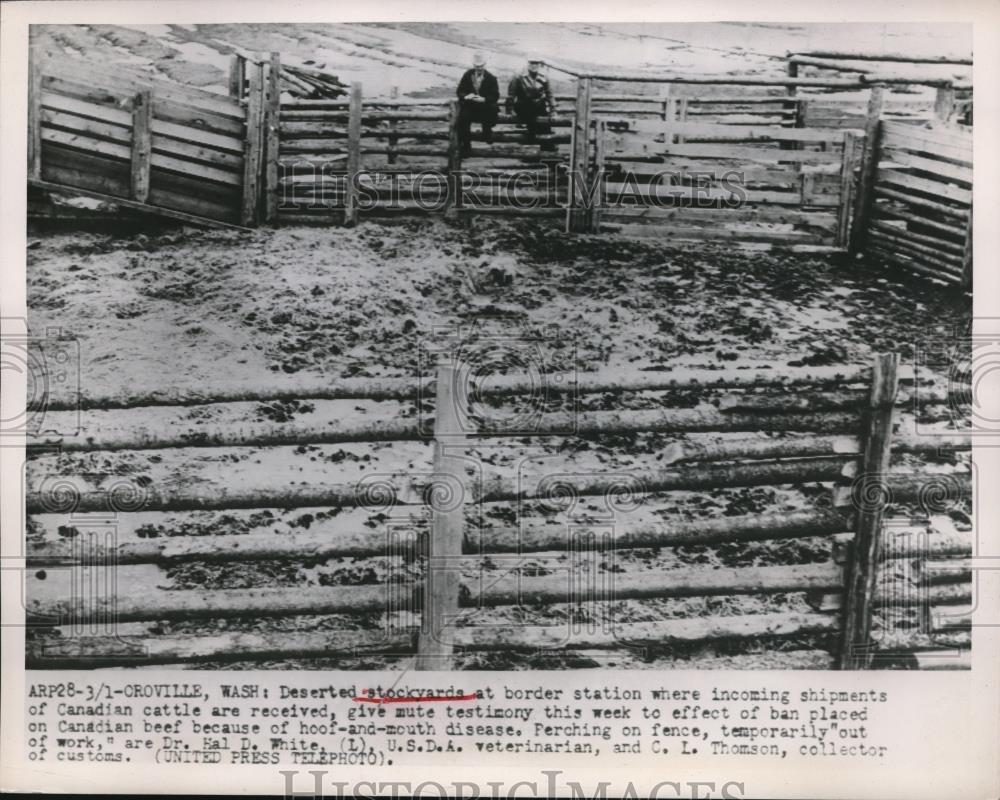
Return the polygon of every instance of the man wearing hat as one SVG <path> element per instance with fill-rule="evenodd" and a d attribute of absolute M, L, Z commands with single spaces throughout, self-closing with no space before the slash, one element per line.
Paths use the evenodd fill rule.
<path fill-rule="evenodd" d="M 471 146 L 471 124 L 478 121 L 482 127 L 483 138 L 488 144 L 493 142 L 492 129 L 496 122 L 498 113 L 499 89 L 496 77 L 485 69 L 485 59 L 482 54 L 477 53 L 473 58 L 473 68 L 464 73 L 458 85 L 457 92 L 459 100 L 458 132 L 462 155 L 469 156 Z"/>
<path fill-rule="evenodd" d="M 555 108 L 548 80 L 539 72 L 543 61 L 534 58 L 529 60 L 526 72 L 513 78 L 509 84 L 506 105 L 509 114 L 512 109 L 519 122 L 526 126 L 529 137 L 534 138 L 539 135 L 551 133 L 551 126 L 538 123 L 538 118 L 551 115 Z M 551 143 L 544 143 L 541 149 L 555 149 Z"/>

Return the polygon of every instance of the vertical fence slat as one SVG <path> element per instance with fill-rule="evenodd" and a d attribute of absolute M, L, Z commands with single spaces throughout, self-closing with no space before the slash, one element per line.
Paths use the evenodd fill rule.
<path fill-rule="evenodd" d="M 278 200 L 278 173 L 280 100 L 280 53 L 271 51 L 268 74 L 266 111 L 265 118 L 266 142 L 265 183 L 265 206 L 264 219 L 266 223 L 273 223 L 277 216 Z"/>
<path fill-rule="evenodd" d="M 398 135 L 396 134 L 397 120 L 389 120 L 387 124 L 388 129 L 387 142 L 387 164 L 395 164 L 397 156 L 396 152 L 396 148 L 398 144 Z M 390 99 L 395 100 L 398 98 L 398 87 L 394 86 L 390 88 Z M 398 106 L 393 105 L 392 110 L 398 110 Z"/>
<path fill-rule="evenodd" d="M 452 502 L 432 509 L 432 514 L 424 592 L 422 618 L 415 668 L 419 670 L 449 669 L 453 645 L 453 625 L 459 609 L 460 573 L 458 567 L 462 553 L 464 533 L 464 497 L 460 497 L 461 502 Z M 438 361 L 436 384 L 434 470 L 436 479 L 444 482 L 442 496 L 464 484 L 463 460 L 454 453 L 463 450 L 464 441 L 460 413 L 467 401 L 467 389 L 463 383 L 467 372 L 449 358 Z"/>
<path fill-rule="evenodd" d="M 245 76 L 246 70 L 246 58 L 235 53 L 231 58 L 228 83 L 229 95 L 238 100 L 243 98 Z"/>
<path fill-rule="evenodd" d="M 28 139 L 27 143 L 28 163 L 28 179 L 41 179 L 41 105 L 43 61 L 37 57 L 33 47 L 30 51 L 29 71 L 28 114 Z"/>
<path fill-rule="evenodd" d="M 853 254 L 859 251 L 870 220 L 873 201 L 873 185 L 878 162 L 880 120 L 884 106 L 884 91 L 882 86 L 872 86 L 868 104 L 864 146 L 857 187 L 857 197 L 854 207 L 854 217 L 852 221 L 848 250 Z"/>
<path fill-rule="evenodd" d="M 131 180 L 131 197 L 138 202 L 145 203 L 148 198 L 150 186 L 151 148 L 151 120 L 152 114 L 151 91 L 143 88 L 133 97 L 132 104 Z"/>
<path fill-rule="evenodd" d="M 843 144 L 843 154 L 841 176 L 839 216 L 837 229 L 836 246 L 843 248 L 848 247 L 852 205 L 854 198 L 854 165 L 856 157 L 856 148 L 857 136 L 849 131 L 844 133 Z"/>
<path fill-rule="evenodd" d="M 971 291 L 973 280 L 973 206 L 971 203 L 968 210 L 968 218 L 964 245 L 962 278 L 961 282 L 962 288 Z"/>
<path fill-rule="evenodd" d="M 345 200 L 344 225 L 354 226 L 358 220 L 358 202 L 356 186 L 357 177 L 360 167 L 361 128 L 362 118 L 362 83 L 354 82 L 351 86 L 349 105 L 349 113 L 347 143 L 348 151 L 346 180 L 344 200 Z"/>
<path fill-rule="evenodd" d="M 954 114 L 956 97 L 954 88 L 950 86 L 943 86 L 937 88 L 935 96 L 934 111 L 934 115 L 939 121 L 948 122 Z"/>
<path fill-rule="evenodd" d="M 577 94 L 573 127 L 570 163 L 567 227 L 569 232 L 585 232 L 588 227 L 589 216 L 585 203 L 588 177 L 591 111 L 591 78 L 582 77 L 577 79 Z M 583 186 L 578 186 L 579 181 L 583 181 Z"/>
<path fill-rule="evenodd" d="M 839 663 L 840 669 L 864 669 L 870 666 L 872 658 L 870 642 L 874 590 L 881 547 L 883 519 L 887 496 L 886 483 L 890 460 L 894 405 L 897 391 L 898 354 L 878 354 L 873 366 L 862 470 L 854 495 L 856 501 L 855 530 L 844 590 L 843 634 Z"/>
<path fill-rule="evenodd" d="M 262 140 L 263 82 L 262 65 L 257 63 L 249 64 L 246 113 L 246 136 L 244 152 L 244 167 L 241 224 L 250 226 L 256 223 L 259 203 L 261 153 L 263 144 Z"/>
<path fill-rule="evenodd" d="M 462 164 L 458 125 L 459 106 L 457 100 L 451 100 L 449 108 L 449 134 L 447 152 L 447 162 L 448 192 L 445 208 L 446 212 L 453 213 L 462 207 L 461 184 L 461 177 L 460 173 Z"/>
<path fill-rule="evenodd" d="M 606 122 L 602 119 L 595 122 L 595 171 L 594 176 L 598 184 L 596 197 L 597 201 L 590 218 L 590 232 L 595 233 L 600 232 L 601 220 L 601 210 L 604 204 L 604 189 L 605 183 L 603 179 L 606 156 Z"/>

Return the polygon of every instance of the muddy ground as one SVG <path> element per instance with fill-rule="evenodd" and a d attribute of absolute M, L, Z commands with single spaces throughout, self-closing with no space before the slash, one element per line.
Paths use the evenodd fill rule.
<path fill-rule="evenodd" d="M 550 224 L 412 220 L 389 223 L 367 221 L 356 228 L 293 228 L 229 233 L 176 228 L 128 236 L 33 231 L 28 240 L 28 300 L 32 330 L 58 328 L 79 338 L 82 389 L 187 386 L 277 378 L 413 375 L 440 338 L 459 332 L 490 368 L 517 370 L 519 360 L 561 370 L 719 366 L 750 360 L 812 365 L 864 362 L 877 352 L 897 349 L 907 360 L 929 338 L 970 319 L 968 298 L 931 283 L 837 256 L 744 252 L 707 246 L 685 252 L 613 237 L 566 237 Z M 412 442 L 257 448 L 222 448 L 46 455 L 29 462 L 29 481 L 53 474 L 93 473 L 127 475 L 172 486 L 263 485 L 364 480 L 395 471 L 429 472 L 431 445 Z M 571 666 L 826 666 L 833 640 L 817 634 L 784 640 L 552 656 L 503 653 L 462 656 L 461 667 L 502 669 Z M 389 556 L 220 565 L 186 564 L 162 570 L 132 567 L 137 584 L 180 589 L 361 585 L 419 577 L 421 562 Z M 659 433 L 596 438 L 520 438 L 477 445 L 473 454 L 499 472 L 605 472 L 663 466 L 675 440 Z M 606 607 L 511 607 L 466 611 L 466 624 L 599 624 L 602 618 L 621 622 L 812 608 L 803 593 L 766 596 L 622 601 Z M 277 535 L 315 525 L 362 524 L 379 534 L 393 524 L 424 524 L 411 509 L 333 509 L 144 515 L 123 536 L 206 535 L 271 530 Z M 309 400 L 299 403 L 249 403 L 116 413 L 134 425 L 241 424 L 360 417 L 409 417 L 423 410 L 408 403 Z M 694 564 L 739 566 L 822 562 L 831 556 L 828 537 L 747 544 L 620 551 L 591 561 L 595 574 L 672 569 Z M 633 519 L 695 519 L 794 509 L 829 502 L 829 487 L 816 485 L 653 494 L 624 511 Z M 124 631 L 329 630 L 411 624 L 414 619 L 403 614 L 255 619 L 125 626 Z M 510 525 L 516 520 L 564 524 L 570 519 L 596 519 L 608 510 L 596 499 L 579 501 L 573 509 L 542 503 L 484 505 L 479 525 Z M 581 409 L 694 405 L 698 397 L 646 392 L 581 397 Z M 371 658 L 264 664 L 270 666 L 377 668 L 406 659 Z M 565 553 L 539 553 L 522 566 L 528 574 L 556 574 L 569 565 Z M 505 571 L 502 557 L 490 557 L 466 575 L 469 580 L 493 580 Z M 967 508 L 941 524 L 967 527 Z"/>

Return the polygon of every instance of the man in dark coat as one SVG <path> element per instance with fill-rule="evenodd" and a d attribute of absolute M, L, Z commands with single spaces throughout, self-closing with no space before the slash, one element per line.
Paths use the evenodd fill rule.
<path fill-rule="evenodd" d="M 509 114 L 512 109 L 520 123 L 526 127 L 528 135 L 533 139 L 538 135 L 551 133 L 551 126 L 537 121 L 539 117 L 550 116 L 554 111 L 555 106 L 547 78 L 540 73 L 541 60 L 529 60 L 527 72 L 513 78 L 509 84 L 506 105 Z M 544 143 L 542 149 L 553 149 L 552 143 Z"/>
<path fill-rule="evenodd" d="M 469 156 L 471 146 L 471 124 L 478 121 L 482 126 L 483 140 L 491 145 L 493 141 L 492 129 L 496 122 L 498 114 L 499 89 L 496 77 L 485 69 L 485 59 L 480 53 L 473 58 L 473 68 L 464 73 L 458 85 L 457 92 L 459 100 L 458 132 L 462 155 Z"/>

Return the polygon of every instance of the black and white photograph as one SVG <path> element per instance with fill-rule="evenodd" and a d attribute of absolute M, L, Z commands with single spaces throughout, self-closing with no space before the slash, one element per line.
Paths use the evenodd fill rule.
<path fill-rule="evenodd" d="M 30 363 L 43 369 L 27 423 L 27 665 L 50 667 L 168 664 L 230 669 L 785 669 L 967 667 L 973 521 L 969 454 L 973 95 L 970 26 L 703 24 L 693 25 L 496 24 L 40 26 L 31 30 L 27 294 Z M 47 385 L 53 362 L 66 372 L 61 385 Z"/>
<path fill-rule="evenodd" d="M 4 302 L 2 370 L 27 390 L 2 415 L 5 520 L 5 582 L 4 637 L 23 637 L 4 660 L 23 672 L 24 749 L 29 760 L 268 768 L 269 791 L 324 794 L 316 764 L 381 770 L 398 765 L 553 764 L 723 763 L 765 763 L 785 795 L 902 797 L 946 787 L 897 776 L 904 757 L 938 765 L 956 742 L 927 740 L 930 704 L 902 734 L 906 691 L 949 705 L 944 725 L 982 730 L 969 688 L 996 647 L 990 526 L 981 521 L 990 492 L 978 453 L 996 445 L 1000 318 L 986 314 L 992 254 L 973 247 L 975 174 L 979 225 L 992 226 L 996 155 L 974 142 L 976 96 L 982 125 L 995 123 L 995 93 L 982 90 L 976 23 L 885 14 L 882 21 L 768 19 L 677 21 L 538 19 L 470 13 L 445 20 L 301 13 L 225 14 L 220 3 L 186 17 L 164 4 L 145 21 L 121 2 L 27 23 L 23 60 L 3 78 L 27 99 L 23 117 L 4 121 L 4 154 L 27 166 L 4 192 L 27 197 L 14 227 L 24 230 L 22 304 Z M 711 773 L 714 797 L 749 797 L 771 783 L 728 766 Z M 986 761 L 962 779 L 980 789 Z M 814 774 L 793 781 L 785 759 Z"/>

